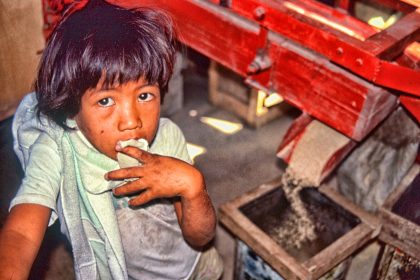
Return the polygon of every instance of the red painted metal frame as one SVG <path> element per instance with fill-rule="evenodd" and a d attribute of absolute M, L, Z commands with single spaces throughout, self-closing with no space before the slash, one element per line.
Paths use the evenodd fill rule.
<path fill-rule="evenodd" d="M 298 43 L 319 53 L 356 74 L 376 84 L 420 96 L 420 72 L 396 65 L 386 59 L 386 55 L 390 53 L 401 53 L 408 43 L 420 39 L 420 12 L 415 11 L 407 15 L 396 24 L 381 32 L 362 41 L 339 33 L 332 29 L 326 30 L 324 26 L 308 17 L 303 16 L 288 7 L 297 7 L 307 11 L 310 3 L 313 10 L 322 5 L 312 1 L 274 1 L 252 0 L 232 0 L 232 10 L 250 19 L 254 17 L 253 11 L 259 7 L 263 7 L 267 12 L 261 24 L 269 29 L 278 33 Z"/>
<path fill-rule="evenodd" d="M 384 3 L 408 13 L 394 25 L 383 31 L 377 30 L 347 14 L 343 9 L 350 6 L 352 1 L 340 1 L 340 10 L 312 0 L 231 0 L 228 8 L 218 5 L 219 1 L 207 0 L 109 0 L 119 5 L 130 7 L 141 5 L 153 6 L 166 10 L 173 15 L 182 42 L 241 75 L 252 85 L 266 90 L 278 92 L 290 103 L 348 136 L 357 141 L 361 140 L 381 121 L 389 114 L 398 103 L 397 96 L 401 96 L 402 103 L 420 121 L 420 110 L 417 102 L 420 96 L 420 71 L 396 64 L 395 61 L 409 43 L 420 40 L 420 11 L 406 2 L 416 0 L 397 1 L 383 0 Z M 251 66 L 252 62 L 259 62 L 261 66 L 260 71 Z"/>
<path fill-rule="evenodd" d="M 142 4 L 163 7 L 173 15 L 181 32 L 181 40 L 187 45 L 199 51 L 245 77 L 252 85 L 282 94 L 285 100 L 357 141 L 362 139 L 382 120 L 387 116 L 397 103 L 396 97 L 381 87 L 376 87 L 348 71 L 345 71 L 330 61 L 325 54 L 329 49 L 325 47 L 322 54 L 318 54 L 307 50 L 308 46 L 319 53 L 323 44 L 330 44 L 333 40 L 344 43 L 340 45 L 346 53 L 351 53 L 362 42 L 323 25 L 313 26 L 298 20 L 289 15 L 284 19 L 279 7 L 264 7 L 265 13 L 262 19 L 255 19 L 255 11 L 260 5 L 251 6 L 251 0 L 233 1 L 231 8 L 224 8 L 207 1 L 169 1 L 159 0 L 157 1 L 142 1 Z M 249 75 L 248 67 L 254 59 L 259 49 L 265 49 L 272 62 L 271 68 L 258 74 Z M 358 22 L 361 36 L 369 37 L 377 32 Z M 354 24 L 355 20 L 345 15 L 338 17 L 335 10 L 333 18 L 339 18 L 343 26 L 347 22 Z M 135 0 L 124 0 L 117 3 L 133 7 L 139 2 Z M 299 38 L 309 45 L 302 45 L 289 38 Z M 325 15 L 329 8 L 324 6 L 322 11 Z M 315 40 L 317 36 L 331 41 Z M 265 1 L 276 5 L 281 2 Z M 305 1 L 306 5 L 310 5 L 311 1 Z M 268 15 L 272 8 L 272 18 Z M 334 56 L 338 52 L 334 49 Z"/>

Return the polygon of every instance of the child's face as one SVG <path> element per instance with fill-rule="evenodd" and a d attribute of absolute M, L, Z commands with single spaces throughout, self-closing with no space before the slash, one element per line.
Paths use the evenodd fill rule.
<path fill-rule="evenodd" d="M 160 112 L 160 91 L 158 86 L 149 84 L 142 78 L 135 82 L 131 82 L 109 89 L 101 89 L 101 83 L 99 83 L 96 89 L 87 90 L 82 97 L 81 102 L 81 107 L 79 113 L 75 116 L 75 120 L 80 130 L 95 148 L 109 157 L 116 159 L 116 152 L 115 147 L 118 141 L 143 138 L 151 143 L 154 138 L 158 127 Z"/>

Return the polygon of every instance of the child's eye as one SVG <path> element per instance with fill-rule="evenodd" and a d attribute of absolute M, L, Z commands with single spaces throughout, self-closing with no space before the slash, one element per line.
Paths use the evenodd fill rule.
<path fill-rule="evenodd" d="M 98 104 L 103 107 L 107 107 L 111 106 L 115 103 L 113 99 L 108 97 L 109 98 L 104 98 L 98 101 Z"/>
<path fill-rule="evenodd" d="M 150 93 L 146 92 L 145 93 L 141 93 L 138 97 L 139 101 L 149 101 L 153 99 L 154 97 L 154 95 Z"/>

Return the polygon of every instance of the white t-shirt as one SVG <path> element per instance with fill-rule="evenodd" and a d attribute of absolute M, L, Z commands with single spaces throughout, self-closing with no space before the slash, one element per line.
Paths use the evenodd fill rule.
<path fill-rule="evenodd" d="M 169 200 L 163 199 L 155 200 L 136 209 L 120 206 L 125 204 L 118 203 L 119 199 L 114 199 L 116 208 L 115 212 L 117 217 L 129 278 L 134 279 L 187 279 L 194 269 L 199 258 L 200 253 L 189 246 L 183 238 L 173 205 Z M 57 146 L 49 142 L 52 138 L 40 136 L 28 149 L 30 154 L 28 162 L 24 163 L 25 175 L 20 188 L 10 207 L 22 203 L 35 203 L 51 208 L 53 212 L 50 224 L 56 219 L 57 200 L 60 182 L 61 158 Z M 80 132 L 75 131 L 68 133 L 76 153 L 82 156 L 78 158 L 79 173 L 82 179 L 83 189 L 91 193 L 93 188 L 100 193 L 101 188 L 105 191 L 110 189 L 109 182 L 104 179 L 103 175 L 107 172 L 118 168 L 117 162 L 105 156 L 97 151 Z M 161 118 L 156 136 L 150 147 L 151 153 L 174 157 L 191 163 L 186 147 L 186 141 L 180 129 L 168 119 Z M 18 147 L 25 139 L 15 139 Z"/>

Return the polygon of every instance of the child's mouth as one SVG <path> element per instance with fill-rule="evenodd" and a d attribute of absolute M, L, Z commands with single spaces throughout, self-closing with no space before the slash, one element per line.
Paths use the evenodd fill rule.
<path fill-rule="evenodd" d="M 118 141 L 118 143 L 119 147 L 124 148 L 128 146 L 130 146 L 138 148 L 142 150 L 147 151 L 149 150 L 149 146 L 147 140 L 146 140 L 142 138 L 137 140 L 136 139 L 132 139 L 124 141 Z M 125 168 L 140 165 L 140 162 L 136 159 L 129 156 L 123 153 L 119 152 L 117 154 L 117 159 L 119 164 L 121 168 Z"/>

